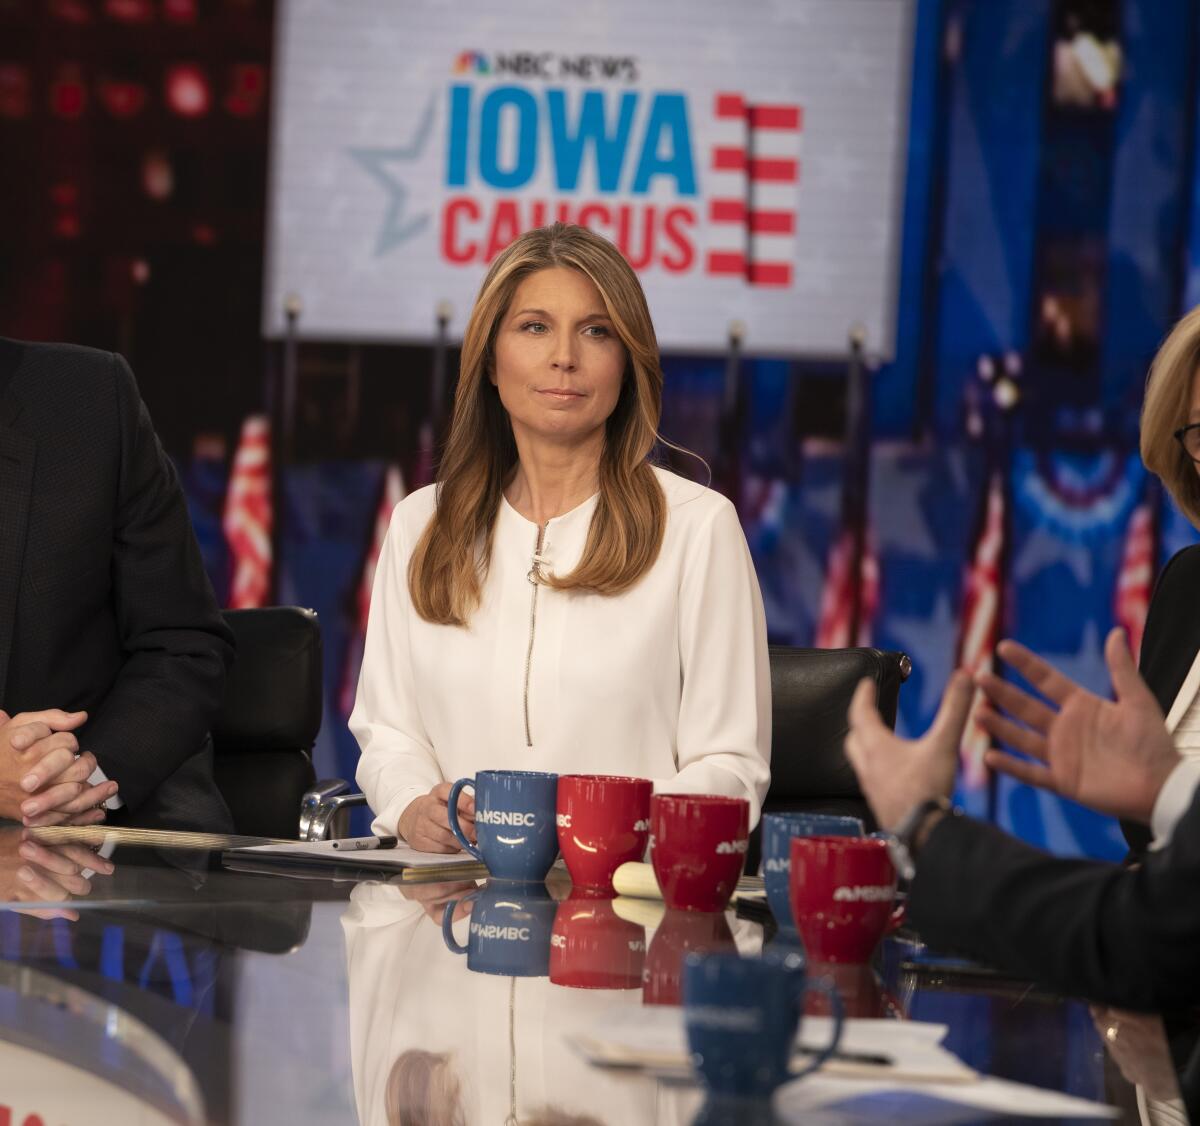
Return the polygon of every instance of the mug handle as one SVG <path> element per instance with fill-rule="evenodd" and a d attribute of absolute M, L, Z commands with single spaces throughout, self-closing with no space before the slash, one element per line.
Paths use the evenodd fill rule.
<path fill-rule="evenodd" d="M 889 918 L 884 934 L 891 935 L 905 923 L 907 912 L 907 903 L 905 902 L 896 906 Z"/>
<path fill-rule="evenodd" d="M 453 936 L 452 929 L 454 911 L 461 900 L 455 899 L 448 902 L 444 908 L 442 922 L 442 935 L 444 943 L 451 952 L 460 955 L 468 953 L 468 947 L 459 944 Z M 479 892 L 468 893 L 463 899 L 473 899 Z"/>
<path fill-rule="evenodd" d="M 799 1072 L 789 1072 L 788 1082 L 798 1079 L 811 1073 L 821 1066 L 836 1050 L 840 1042 L 843 1028 L 844 1010 L 840 995 L 832 981 L 828 977 L 812 982 L 806 982 L 804 991 L 815 990 L 828 996 L 834 1024 L 829 1044 L 823 1049 L 809 1065 Z"/>
<path fill-rule="evenodd" d="M 483 861 L 482 855 L 478 848 L 470 843 L 463 833 L 458 821 L 457 804 L 458 798 L 464 787 L 470 786 L 474 791 L 475 783 L 474 778 L 461 778 L 454 783 L 448 797 L 448 821 L 450 830 L 465 850 L 478 860 Z"/>

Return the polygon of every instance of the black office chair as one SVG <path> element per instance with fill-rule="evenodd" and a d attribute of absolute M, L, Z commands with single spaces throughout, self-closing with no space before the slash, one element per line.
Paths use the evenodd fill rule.
<path fill-rule="evenodd" d="M 844 751 L 848 706 L 856 685 L 866 677 L 876 684 L 876 703 L 885 722 L 894 727 L 900 686 L 911 672 L 911 663 L 906 654 L 870 648 L 817 649 L 770 646 L 769 653 L 772 688 L 772 733 L 771 782 L 762 812 L 796 811 L 819 812 L 862 818 L 871 832 L 876 825 Z M 757 871 L 760 855 L 760 829 L 754 830 L 745 870 Z"/>
<path fill-rule="evenodd" d="M 232 811 L 236 833 L 297 840 L 301 798 L 316 780 L 310 755 L 322 721 L 322 641 L 316 612 L 291 606 L 255 609 L 225 611 L 223 616 L 236 637 L 237 654 L 227 679 L 224 704 L 212 730 L 215 750 L 214 771 L 217 786 Z"/>

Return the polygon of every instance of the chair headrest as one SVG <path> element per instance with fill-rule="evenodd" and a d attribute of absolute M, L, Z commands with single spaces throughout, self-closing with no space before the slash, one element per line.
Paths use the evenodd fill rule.
<path fill-rule="evenodd" d="M 911 668 L 907 655 L 870 648 L 812 649 L 771 646 L 769 651 L 772 691 L 772 799 L 780 800 L 792 795 L 849 798 L 861 796 L 857 779 L 844 754 L 843 744 L 848 729 L 847 710 L 856 685 L 866 677 L 876 683 L 876 701 L 885 722 L 894 726 L 900 685 Z"/>
<path fill-rule="evenodd" d="M 223 705 L 212 731 L 217 753 L 241 750 L 311 749 L 321 725 L 323 692 L 321 632 L 316 612 L 296 607 L 272 607 L 223 611 L 223 617 L 235 636 L 236 654 L 227 678 Z"/>

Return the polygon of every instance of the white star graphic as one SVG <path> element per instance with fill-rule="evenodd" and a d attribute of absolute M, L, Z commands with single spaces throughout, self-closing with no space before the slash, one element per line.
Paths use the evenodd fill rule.
<path fill-rule="evenodd" d="M 1085 547 L 1068 545 L 1048 531 L 1034 528 L 1030 531 L 1012 567 L 1012 578 L 1019 583 L 1027 581 L 1044 569 L 1059 562 L 1071 571 L 1080 586 L 1086 587 L 1091 585 L 1093 577 L 1091 552 Z"/>
<path fill-rule="evenodd" d="M 429 213 L 405 217 L 405 209 L 409 193 L 407 188 L 388 167 L 393 162 L 407 163 L 419 157 L 424 150 L 432 130 L 437 97 L 434 93 L 429 99 L 416 130 L 407 144 L 388 148 L 350 148 L 349 153 L 390 195 L 387 211 L 376 241 L 375 256 L 383 255 L 419 233 L 429 222 Z"/>
<path fill-rule="evenodd" d="M 928 458 L 913 458 L 910 452 L 881 452 L 873 458 L 871 510 L 873 530 L 880 548 L 897 552 L 911 558 L 934 560 L 939 556 L 939 547 L 929 531 L 929 521 L 921 507 L 922 492 L 928 485 L 931 466 Z"/>
<path fill-rule="evenodd" d="M 953 670 L 957 646 L 958 622 L 955 606 L 949 591 L 944 589 L 938 593 L 930 616 L 922 618 L 889 614 L 882 622 L 888 643 L 897 646 L 909 656 L 913 665 L 912 677 L 901 693 L 902 706 L 897 721 L 897 730 L 904 734 L 907 726 L 903 721 L 905 711 L 912 715 L 913 708 L 902 707 L 915 689 L 919 695 L 916 711 L 918 719 L 916 734 L 923 732 L 935 715 L 946 683 Z"/>

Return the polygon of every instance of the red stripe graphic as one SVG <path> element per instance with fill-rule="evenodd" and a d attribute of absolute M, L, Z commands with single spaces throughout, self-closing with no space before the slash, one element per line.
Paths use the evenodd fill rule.
<path fill-rule="evenodd" d="M 803 111 L 801 106 L 775 105 L 754 105 L 749 108 L 749 122 L 752 129 L 763 130 L 781 130 L 800 131 L 803 127 Z"/>
<path fill-rule="evenodd" d="M 711 199 L 709 217 L 711 222 L 725 222 L 742 223 L 746 221 L 746 208 L 743 201 L 735 198 Z"/>
<path fill-rule="evenodd" d="M 746 271 L 745 258 L 743 254 L 734 252 L 708 252 L 706 267 L 708 274 L 723 275 L 744 275 Z"/>
<path fill-rule="evenodd" d="M 741 94 L 718 93 L 715 98 L 715 117 L 720 118 L 744 118 L 747 113 L 746 104 Z"/>
<path fill-rule="evenodd" d="M 781 211 L 754 210 L 749 213 L 749 230 L 754 233 L 792 235 L 795 230 L 795 216 L 793 212 Z"/>
<path fill-rule="evenodd" d="M 728 146 L 715 146 L 712 151 L 713 159 L 713 170 L 718 171 L 744 171 L 746 167 L 746 154 L 744 148 Z"/>
<path fill-rule="evenodd" d="M 791 159 L 774 159 L 756 158 L 749 161 L 749 179 L 766 182 L 789 183 L 796 182 L 799 174 L 799 162 Z"/>
<path fill-rule="evenodd" d="M 792 268 L 790 264 L 777 262 L 770 263 L 762 262 L 751 262 L 749 268 L 748 276 L 751 284 L 769 286 L 790 286 L 792 279 Z"/>

